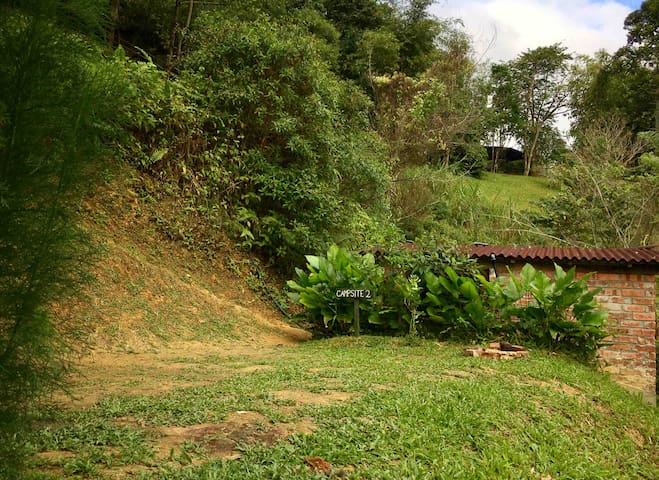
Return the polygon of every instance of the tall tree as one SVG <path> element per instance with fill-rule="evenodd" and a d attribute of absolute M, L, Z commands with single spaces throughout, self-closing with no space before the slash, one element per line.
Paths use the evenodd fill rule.
<path fill-rule="evenodd" d="M 627 47 L 634 49 L 639 57 L 651 68 L 655 68 L 659 67 L 659 0 L 645 0 L 639 9 L 629 14 L 625 20 L 624 25 L 627 32 Z"/>
<path fill-rule="evenodd" d="M 110 100 L 119 84 L 109 77 L 108 66 L 95 57 L 101 37 L 91 41 L 82 34 L 90 28 L 102 35 L 103 28 L 87 13 L 95 11 L 99 3 L 93 0 L 72 3 L 64 0 L 11 1 L 12 7 L 0 6 L 0 123 L 0 386 L 0 478 L 25 478 L 20 472 L 22 453 L 30 427 L 27 415 L 37 399 L 57 386 L 66 363 L 67 343 L 66 329 L 54 323 L 50 315 L 50 304 L 76 292 L 90 259 L 82 231 L 75 225 L 76 202 L 87 186 L 93 186 L 92 175 L 103 139 L 110 130 L 106 121 L 115 109 Z"/>
<path fill-rule="evenodd" d="M 432 0 L 409 0 L 401 10 L 400 19 L 396 28 L 398 37 L 401 44 L 401 71 L 411 76 L 416 76 L 427 70 L 438 57 L 438 46 L 442 32 L 454 31 L 448 27 L 451 20 L 443 22 L 429 15 L 428 8 L 433 2 Z"/>
<path fill-rule="evenodd" d="M 543 131 L 552 126 L 558 116 L 566 112 L 569 102 L 568 73 L 568 61 L 572 58 L 559 43 L 546 47 L 540 47 L 524 52 L 514 61 L 492 66 L 492 77 L 495 83 L 494 90 L 494 102 L 501 110 L 506 112 L 505 118 L 524 152 L 524 174 L 529 175 L 533 166 L 538 160 L 538 145 L 542 138 Z"/>
<path fill-rule="evenodd" d="M 637 74 L 647 73 L 647 89 L 648 97 L 653 98 L 654 102 L 647 102 L 650 109 L 654 105 L 654 129 L 659 131 L 659 0 L 645 0 L 639 9 L 629 14 L 624 23 L 627 33 L 627 45 L 617 52 L 616 56 L 622 59 L 626 57 L 636 66 Z M 643 73 L 637 71 L 640 69 L 646 69 Z"/>
<path fill-rule="evenodd" d="M 430 162 L 447 164 L 469 159 L 479 156 L 474 146 L 478 145 L 482 133 L 481 120 L 486 98 L 484 89 L 475 75 L 475 65 L 470 57 L 471 49 L 469 38 L 455 22 L 442 22 L 441 42 L 438 46 L 434 63 L 424 72 L 415 78 L 401 72 L 376 78 L 373 85 L 375 101 L 375 126 L 379 133 L 389 144 L 391 156 L 402 166 L 418 165 Z"/>
<path fill-rule="evenodd" d="M 641 132 L 659 128 L 659 27 L 659 0 L 646 0 L 639 9 L 629 14 L 625 21 L 625 27 L 627 31 L 627 44 L 620 48 L 613 56 L 601 51 L 592 58 L 580 58 L 573 72 L 571 105 L 574 118 L 573 131 L 584 131 L 594 122 L 602 118 L 614 116 L 623 119 L 635 135 Z"/>
<path fill-rule="evenodd" d="M 595 121 L 581 132 L 579 141 L 565 163 L 554 170 L 553 175 L 560 188 L 557 195 L 541 200 L 539 213 L 534 214 L 536 224 L 544 228 L 552 235 L 572 243 L 579 243 L 599 247 L 630 247 L 656 244 L 659 208 L 656 200 L 659 193 L 659 181 L 656 164 L 650 163 L 644 168 L 635 167 L 638 158 L 643 152 L 656 158 L 656 152 L 646 152 L 654 147 L 636 137 L 626 126 L 624 120 L 612 117 Z"/>

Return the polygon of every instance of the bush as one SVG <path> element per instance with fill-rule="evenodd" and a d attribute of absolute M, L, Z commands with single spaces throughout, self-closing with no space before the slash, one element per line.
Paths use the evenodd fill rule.
<path fill-rule="evenodd" d="M 322 327 L 325 331 L 338 334 L 351 332 L 354 319 L 354 307 L 353 302 L 343 298 L 337 298 L 336 291 L 340 289 L 360 289 L 378 291 L 383 282 L 383 269 L 376 265 L 373 254 L 355 255 L 333 244 L 327 252 L 327 257 L 306 255 L 308 273 L 296 267 L 297 281 L 289 280 L 286 285 L 293 291 L 288 294 L 290 298 L 306 307 L 305 316 L 314 323 Z M 379 324 L 376 302 L 360 302 L 360 318 L 363 313 L 368 322 L 375 325 Z"/>
<path fill-rule="evenodd" d="M 198 108 L 204 111 L 208 154 L 200 161 L 185 160 L 189 175 L 197 182 L 208 186 L 209 201 L 225 205 L 234 231 L 242 237 L 244 246 L 255 249 L 272 259 L 284 272 L 303 258 L 303 253 L 324 251 L 334 239 L 347 239 L 360 235 L 359 220 L 387 216 L 389 179 L 383 144 L 368 128 L 369 99 L 355 87 L 332 72 L 325 58 L 326 45 L 320 38 L 309 33 L 304 25 L 284 24 L 267 15 L 257 15 L 248 21 L 210 13 L 200 16 L 192 41 L 192 50 L 183 63 L 182 79 L 199 93 Z"/>
<path fill-rule="evenodd" d="M 435 242 L 430 240 L 426 242 L 422 240 L 416 244 L 399 244 L 380 254 L 375 260 L 385 268 L 385 278 L 380 293 L 376 298 L 380 301 L 378 321 L 382 327 L 394 331 L 416 333 L 419 327 L 425 332 L 427 325 L 423 317 L 422 299 L 427 289 L 425 276 L 428 271 L 442 275 L 444 270 L 449 267 L 463 275 L 472 276 L 476 274 L 475 262 L 464 255 L 458 254 L 445 247 L 440 247 Z"/>
<path fill-rule="evenodd" d="M 518 279 L 512 275 L 504 293 L 512 302 L 521 299 L 528 291 L 534 300 L 527 305 L 512 307 L 507 314 L 517 317 L 517 321 L 509 321 L 507 327 L 508 331 L 514 331 L 524 339 L 531 341 L 537 345 L 557 350 L 566 350 L 584 357 L 592 357 L 607 335 L 604 328 L 606 322 L 607 312 L 598 308 L 598 304 L 594 298 L 600 289 L 589 290 L 586 282 L 588 275 L 575 281 L 575 267 L 566 272 L 558 265 L 554 265 L 554 277 L 553 281 L 543 271 L 538 271 L 529 264 L 525 264 Z"/>
<path fill-rule="evenodd" d="M 356 255 L 334 245 L 328 251 L 326 256 L 307 256 L 307 271 L 296 269 L 297 279 L 288 282 L 290 298 L 306 307 L 305 316 L 328 332 L 335 334 L 349 333 L 353 324 L 353 302 L 335 297 L 337 289 L 369 289 L 372 293 L 370 300 L 359 303 L 360 313 L 366 320 L 364 331 L 415 334 L 420 331 L 471 341 L 487 339 L 504 334 L 517 341 L 527 342 L 547 348 L 572 352 L 583 358 L 591 358 L 607 334 L 604 329 L 606 312 L 599 308 L 594 298 L 599 290 L 588 290 L 587 276 L 575 281 L 575 268 L 566 272 L 556 264 L 553 280 L 530 265 L 525 265 L 519 278 L 511 275 L 506 283 L 503 278 L 490 281 L 475 271 L 471 262 L 456 255 L 441 253 L 430 255 L 406 247 L 379 257 L 386 267 L 379 266 L 371 253 Z M 534 298 L 529 304 L 519 304 L 526 295 Z"/>
<path fill-rule="evenodd" d="M 424 301 L 428 318 L 442 328 L 441 333 L 445 333 L 465 339 L 488 338 L 502 329 L 503 325 L 500 314 L 511 304 L 510 298 L 503 294 L 503 290 L 499 282 L 490 282 L 479 274 L 472 277 L 459 276 L 450 266 L 444 270 L 445 276 L 436 276 L 431 272 L 427 272 L 425 276 L 427 289 Z"/>

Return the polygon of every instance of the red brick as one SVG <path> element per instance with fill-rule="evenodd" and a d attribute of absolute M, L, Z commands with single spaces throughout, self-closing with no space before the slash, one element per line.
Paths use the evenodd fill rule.
<path fill-rule="evenodd" d="M 625 305 L 622 307 L 624 311 L 629 312 L 647 312 L 648 310 L 647 306 L 640 305 L 636 305 L 632 304 L 633 305 Z"/>
<path fill-rule="evenodd" d="M 641 360 L 642 360 L 644 356 L 643 352 L 629 351 L 627 352 L 618 352 L 618 355 L 617 353 L 619 359 Z"/>
<path fill-rule="evenodd" d="M 637 338 L 633 336 L 620 335 L 616 335 L 614 338 L 614 342 L 619 343 L 628 343 L 633 344 L 637 343 Z"/>
<path fill-rule="evenodd" d="M 613 343 L 612 345 L 606 346 L 607 350 L 614 351 L 634 351 L 638 346 L 633 344 L 621 343 Z"/>
<path fill-rule="evenodd" d="M 646 326 L 646 322 L 641 321 L 627 320 L 621 320 L 620 322 L 620 326 L 624 328 L 624 327 L 633 328 L 640 328 Z"/>
<path fill-rule="evenodd" d="M 633 313 L 632 318 L 635 320 L 648 320 L 650 321 L 655 320 L 655 313 L 643 313 L 639 312 L 637 313 Z"/>
<path fill-rule="evenodd" d="M 653 306 L 657 303 L 655 298 L 649 298 L 641 297 L 639 298 L 635 298 L 633 299 L 633 303 L 639 305 L 646 305 Z"/>
<path fill-rule="evenodd" d="M 643 352 L 656 353 L 656 345 L 639 345 L 635 347 L 638 351 Z"/>
<path fill-rule="evenodd" d="M 621 291 L 620 289 L 612 288 L 603 288 L 599 295 L 600 297 L 605 296 L 619 296 L 621 295 Z"/>
<path fill-rule="evenodd" d="M 602 307 L 606 309 L 607 311 L 612 312 L 622 312 L 623 310 L 623 306 L 622 304 L 612 303 L 608 303 L 602 302 Z"/>
<path fill-rule="evenodd" d="M 632 288 L 632 289 L 627 288 L 622 290 L 622 294 L 623 296 L 632 297 L 641 297 L 646 296 L 645 290 L 641 289 Z"/>
<path fill-rule="evenodd" d="M 613 280 L 624 279 L 624 275 L 623 275 L 616 273 L 596 273 L 592 278 L 599 280 Z"/>
<path fill-rule="evenodd" d="M 632 335 L 646 337 L 653 337 L 653 339 L 657 332 L 653 329 L 631 328 L 627 331 L 627 335 Z"/>

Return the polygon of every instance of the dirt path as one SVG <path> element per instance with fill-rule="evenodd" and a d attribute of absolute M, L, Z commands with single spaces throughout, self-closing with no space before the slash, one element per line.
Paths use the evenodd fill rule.
<path fill-rule="evenodd" d="M 56 402 L 75 409 L 89 407 L 108 395 L 114 394 L 153 395 L 176 388 L 210 384 L 218 379 L 242 373 L 250 373 L 260 368 L 269 368 L 265 365 L 241 366 L 241 359 L 251 363 L 274 355 L 283 348 L 290 348 L 311 337 L 306 331 L 279 324 L 277 331 L 261 333 L 245 340 L 216 342 L 186 341 L 168 343 L 151 351 L 131 353 L 124 351 L 96 350 L 81 359 L 77 367 L 77 372 L 72 377 L 71 396 L 59 395 Z"/>

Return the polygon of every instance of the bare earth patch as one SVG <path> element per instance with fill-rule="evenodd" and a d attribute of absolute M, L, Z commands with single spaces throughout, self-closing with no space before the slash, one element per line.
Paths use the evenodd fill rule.
<path fill-rule="evenodd" d="M 106 396 L 114 394 L 153 395 L 182 387 L 209 385 L 220 379 L 239 374 L 245 374 L 272 369 L 270 365 L 265 364 L 236 368 L 231 368 L 224 364 L 216 364 L 217 359 L 238 357 L 253 361 L 273 355 L 283 346 L 296 345 L 307 332 L 298 333 L 291 327 L 291 335 L 271 334 L 254 337 L 253 342 L 244 342 L 203 343 L 196 341 L 174 342 L 165 346 L 161 346 L 157 352 L 132 353 L 112 351 L 95 351 L 83 358 L 77 367 L 78 373 L 72 378 L 71 397 L 60 395 L 54 400 L 70 408 L 84 408 L 92 406 Z"/>
<path fill-rule="evenodd" d="M 206 452 L 207 458 L 237 459 L 241 456 L 240 445 L 261 443 L 270 446 L 278 441 L 289 437 L 295 434 L 311 434 L 316 428 L 310 418 L 306 417 L 296 422 L 278 423 L 273 423 L 259 413 L 248 411 L 239 411 L 230 414 L 224 422 L 209 424 L 211 423 L 181 427 L 162 427 L 157 429 L 157 433 L 161 436 L 156 445 L 159 457 L 167 458 L 180 449 L 182 444 L 187 441 L 192 441 L 202 446 Z"/>
<path fill-rule="evenodd" d="M 86 287 L 81 299 L 54 307 L 58 325 L 72 325 L 89 333 L 91 349 L 75 364 L 79 372 L 72 377 L 73 400 L 62 396 L 55 400 L 70 407 L 88 407 L 109 394 L 155 394 L 175 388 L 204 385 L 227 376 L 248 372 L 215 365 L 211 358 L 237 357 L 255 359 L 273 354 L 276 348 L 295 345 L 311 338 L 308 332 L 288 325 L 279 311 L 248 288 L 242 273 L 228 265 L 243 265 L 245 256 L 224 237 L 215 238 L 212 251 L 185 248 L 167 228 L 169 221 L 189 219 L 180 215 L 180 207 L 174 199 L 164 198 L 157 202 L 143 202 L 139 194 L 145 187 L 132 171 L 116 171 L 117 181 L 99 189 L 98 195 L 85 202 L 88 213 L 83 223 L 98 246 L 99 256 L 92 273 L 97 278 Z M 184 225 L 191 235 L 199 225 Z M 153 218 L 167 219 L 164 223 L 154 222 Z"/>
<path fill-rule="evenodd" d="M 539 386 L 553 390 L 557 392 L 565 393 L 570 396 L 577 396 L 581 394 L 581 391 L 569 385 L 554 381 L 555 382 L 549 382 L 532 379 L 527 379 L 526 381 L 527 383 Z"/>
<path fill-rule="evenodd" d="M 353 393 L 336 391 L 324 391 L 316 393 L 303 390 L 282 390 L 273 392 L 274 397 L 280 400 L 292 401 L 298 404 L 325 405 L 331 405 L 337 402 L 350 400 L 355 397 Z"/>

